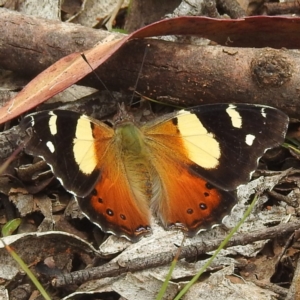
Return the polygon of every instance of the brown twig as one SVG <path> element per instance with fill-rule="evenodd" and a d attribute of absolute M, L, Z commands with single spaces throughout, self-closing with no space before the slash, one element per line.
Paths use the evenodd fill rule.
<path fill-rule="evenodd" d="M 133 272 L 164 265 L 170 264 L 176 255 L 177 251 L 162 253 L 158 255 L 147 257 L 142 260 L 139 258 L 130 260 L 126 263 L 122 263 L 122 267 L 117 263 L 109 263 L 101 266 L 74 272 L 57 277 L 51 282 L 54 286 L 58 287 L 69 284 L 79 284 L 87 281 L 92 280 L 116 276 L 129 272 Z M 288 224 L 283 224 L 273 227 L 255 231 L 248 233 L 238 234 L 234 236 L 232 240 L 228 242 L 227 247 L 239 245 L 245 245 L 259 240 L 272 239 L 279 236 L 285 236 L 290 234 L 300 227 L 300 223 L 290 223 Z M 182 247 L 179 259 L 186 258 L 196 258 L 201 254 L 217 249 L 223 239 L 216 239 L 211 241 L 206 241 L 204 245 L 203 243 Z"/>
<path fill-rule="evenodd" d="M 256 281 L 252 281 L 254 284 L 264 289 L 272 291 L 280 296 L 281 297 L 277 300 L 282 299 L 286 299 L 286 297 L 288 293 L 288 289 L 283 288 L 278 285 L 270 283 L 266 283 L 258 280 Z"/>
<path fill-rule="evenodd" d="M 290 206 L 294 207 L 295 208 L 299 206 L 299 204 L 294 202 L 295 201 L 292 201 L 289 197 L 276 192 L 273 189 L 272 191 L 268 191 L 268 194 L 276 199 L 280 201 L 282 201 L 289 205 Z"/>
<path fill-rule="evenodd" d="M 300 260 L 298 256 L 298 260 L 296 268 L 294 274 L 293 280 L 290 288 L 286 298 L 284 299 L 287 300 L 291 300 L 300 299 Z"/>
<path fill-rule="evenodd" d="M 276 3 L 270 2 L 266 2 L 263 7 L 263 12 L 267 14 L 268 15 L 274 15 L 293 14 L 299 14 L 300 12 L 300 6 L 298 1 L 291 1 L 289 2 L 280 2 Z"/>

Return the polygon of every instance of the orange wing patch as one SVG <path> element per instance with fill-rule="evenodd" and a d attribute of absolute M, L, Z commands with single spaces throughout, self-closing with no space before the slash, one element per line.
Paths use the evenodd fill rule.
<path fill-rule="evenodd" d="M 160 154 L 156 156 L 156 165 L 157 171 L 162 183 L 162 197 L 158 199 L 152 204 L 156 215 L 158 215 L 165 227 L 177 227 L 183 229 L 190 236 L 192 236 L 202 229 L 210 229 L 214 224 L 218 224 L 222 218 L 228 214 L 236 202 L 234 193 L 221 190 L 213 186 L 200 177 L 198 174 L 191 170 L 180 162 L 168 158 Z"/>
<path fill-rule="evenodd" d="M 149 204 L 143 199 L 137 199 L 128 179 L 126 170 L 124 166 L 124 157 L 122 157 L 122 153 L 112 139 L 110 145 L 105 149 L 101 149 L 99 143 L 98 154 L 98 166 L 101 171 L 101 176 L 99 181 L 96 185 L 90 196 L 83 198 L 76 198 L 82 210 L 91 220 L 99 225 L 104 231 L 112 233 L 118 236 L 125 236 L 133 241 L 137 241 L 142 235 L 146 235 L 151 232 L 150 223 L 150 217 Z"/>
<path fill-rule="evenodd" d="M 156 171 L 156 180 L 160 186 L 157 193 L 153 196 L 151 206 L 153 212 L 158 216 L 165 227 L 177 227 L 183 229 L 190 236 L 192 236 L 202 229 L 209 229 L 212 225 L 220 223 L 221 218 L 228 214 L 236 202 L 236 200 L 233 192 L 224 191 L 213 186 L 201 177 L 196 171 L 192 169 L 194 162 L 189 159 L 190 155 L 189 151 L 192 147 L 187 148 L 187 144 L 182 137 L 175 118 L 166 122 L 160 123 L 150 128 L 144 127 L 144 131 L 146 139 L 145 142 L 151 153 L 151 161 Z M 195 146 L 193 156 L 201 154 L 202 149 Z M 193 137 L 199 139 L 199 134 Z"/>

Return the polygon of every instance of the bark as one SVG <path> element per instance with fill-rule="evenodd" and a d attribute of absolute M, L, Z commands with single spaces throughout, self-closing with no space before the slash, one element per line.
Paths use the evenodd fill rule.
<path fill-rule="evenodd" d="M 160 40 L 149 39 L 131 41 L 103 65 L 98 68 L 97 72 L 110 90 L 122 91 L 127 90 L 134 85 L 141 66 L 146 44 L 150 44 L 138 86 L 137 91 L 148 97 L 170 103 L 184 105 L 196 105 L 205 103 L 234 102 L 259 103 L 277 107 L 294 117 L 298 116 L 300 95 L 298 85 L 300 78 L 300 53 L 283 49 L 277 50 L 269 48 L 258 49 L 248 48 L 235 48 L 220 46 L 198 46 L 182 44 L 176 44 Z M 35 76 L 60 58 L 70 53 L 87 49 L 113 33 L 87 28 L 77 25 L 46 20 L 24 15 L 0 8 L 0 27 L 2 31 L 0 38 L 0 67 L 18 72 L 24 75 Z M 93 75 L 86 78 L 84 84 L 99 88 L 100 84 Z"/>

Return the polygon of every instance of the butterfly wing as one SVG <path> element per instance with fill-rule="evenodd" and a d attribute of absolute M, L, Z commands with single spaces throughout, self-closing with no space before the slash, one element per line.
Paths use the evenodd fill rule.
<path fill-rule="evenodd" d="M 256 169 L 259 159 L 268 148 L 275 147 L 283 142 L 288 123 L 288 117 L 283 113 L 270 107 L 241 104 L 234 105 L 218 104 L 195 107 L 188 110 L 184 110 L 165 116 L 143 126 L 142 130 L 146 138 L 146 143 L 151 150 L 152 161 L 157 171 L 157 176 L 161 184 L 161 188 L 152 202 L 152 207 L 155 213 L 160 216 L 162 223 L 167 227 L 177 226 L 185 229 L 191 235 L 214 224 L 219 223 L 224 215 L 228 214 L 235 202 L 235 197 L 231 191 L 235 189 L 241 184 L 249 180 L 250 174 Z"/>
<path fill-rule="evenodd" d="M 74 194 L 83 213 L 106 232 L 111 232 L 119 236 L 124 236 L 135 241 L 140 235 L 144 235 L 150 232 L 149 217 L 149 205 L 143 197 L 139 198 L 139 204 L 132 192 L 132 188 L 122 161 L 122 150 L 116 141 L 115 130 L 101 122 L 75 112 L 58 110 L 36 113 L 26 116 L 21 123 L 22 128 L 28 133 L 30 139 L 26 142 L 26 153 L 42 157 L 50 166 L 54 174 L 61 182 L 65 189 Z"/>
<path fill-rule="evenodd" d="M 45 111 L 31 114 L 26 116 L 21 123 L 21 127 L 29 134 L 29 139 L 25 145 L 27 153 L 41 157 L 49 164 L 53 172 L 67 190 L 80 197 L 88 195 L 100 177 L 100 171 L 97 167 L 97 154 L 93 145 L 94 140 L 93 131 L 95 127 L 102 133 L 103 150 L 109 146 L 109 141 L 113 134 L 113 130 L 102 123 L 75 112 L 60 110 L 53 111 Z"/>
<path fill-rule="evenodd" d="M 250 179 L 251 173 L 256 169 L 259 159 L 266 150 L 282 144 L 286 133 L 289 120 L 287 115 L 277 109 L 267 106 L 247 104 L 210 104 L 183 110 L 157 119 L 151 123 L 147 123 L 142 129 L 151 141 L 155 141 L 166 149 L 174 149 L 180 157 L 179 159 L 186 162 L 192 170 L 199 174 L 209 182 L 218 187 L 225 190 L 233 190 Z"/>

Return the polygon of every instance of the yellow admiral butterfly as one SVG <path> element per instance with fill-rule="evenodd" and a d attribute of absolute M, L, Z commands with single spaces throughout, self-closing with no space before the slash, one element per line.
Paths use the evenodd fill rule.
<path fill-rule="evenodd" d="M 34 113 L 25 117 L 21 125 L 30 137 L 25 150 L 30 154 L 42 157 L 51 167 L 54 174 L 68 191 L 75 195 L 79 205 L 84 214 L 104 231 L 136 241 L 142 236 L 147 235 L 151 232 L 150 215 L 151 211 L 159 219 L 165 228 L 180 228 L 190 236 L 221 222 L 222 218 L 228 214 L 236 202 L 234 190 L 240 185 L 248 181 L 252 172 L 256 169 L 258 160 L 267 149 L 280 145 L 283 141 L 286 133 L 289 119 L 283 112 L 271 107 L 246 104 L 211 104 L 182 110 L 162 116 L 144 124 L 138 125 L 122 104 L 112 126 L 86 116 L 70 111 L 57 110 Z"/>

